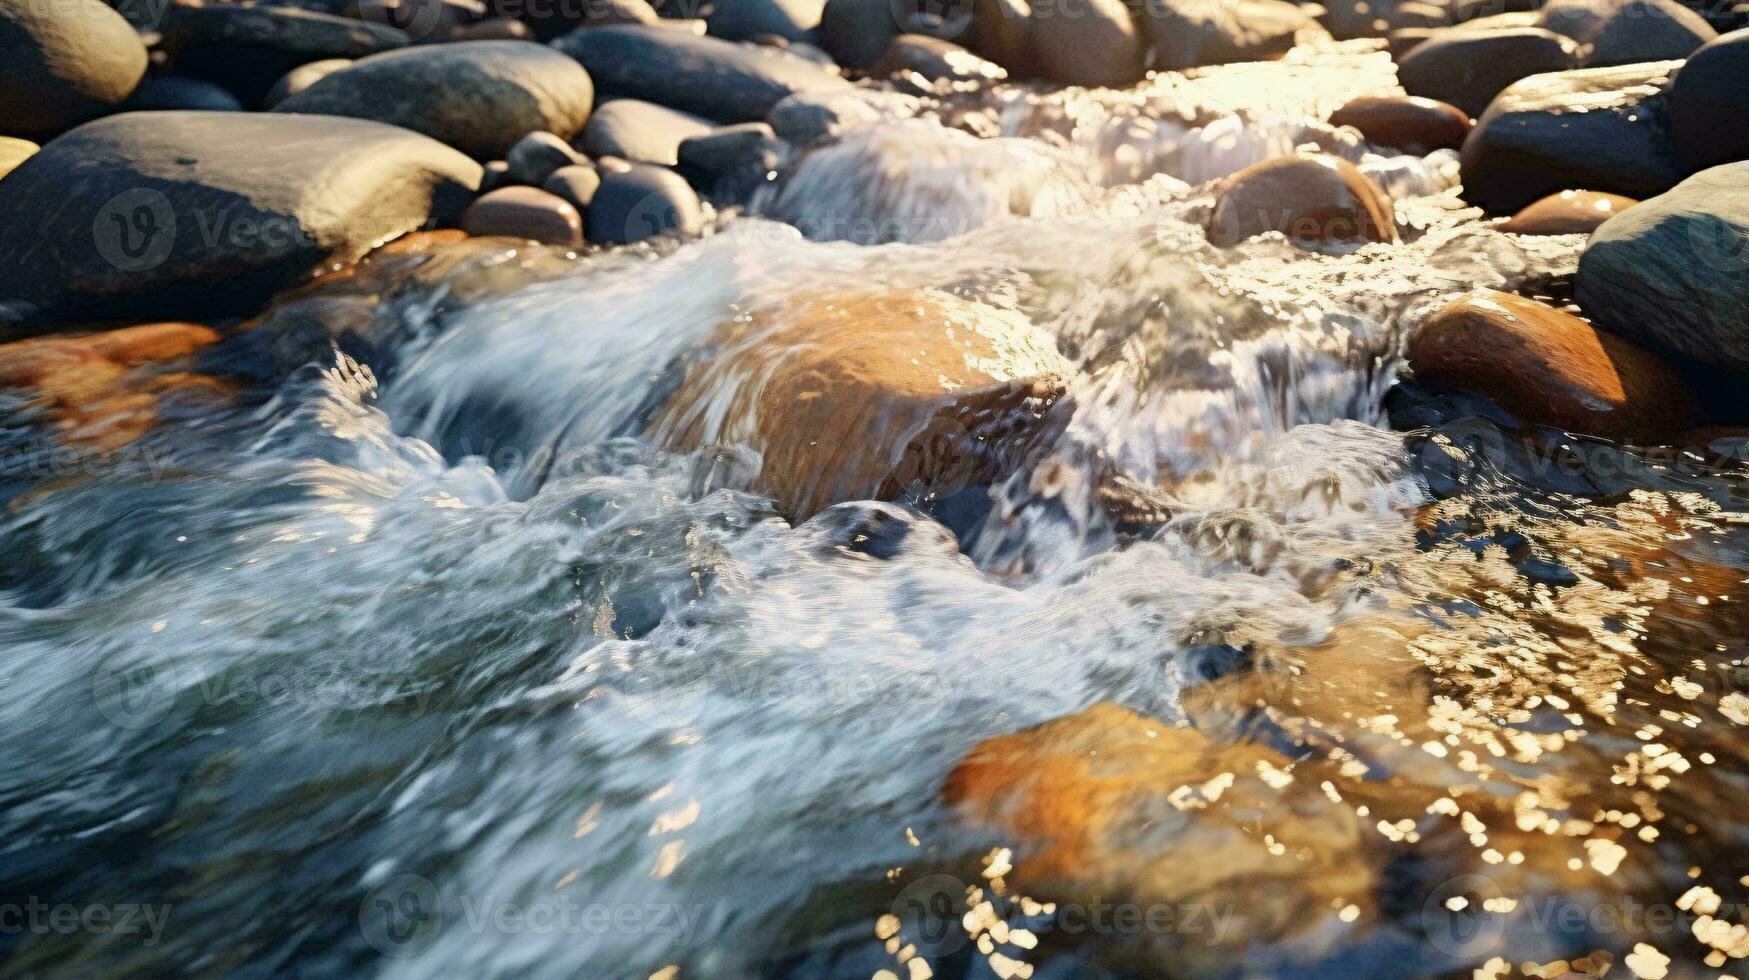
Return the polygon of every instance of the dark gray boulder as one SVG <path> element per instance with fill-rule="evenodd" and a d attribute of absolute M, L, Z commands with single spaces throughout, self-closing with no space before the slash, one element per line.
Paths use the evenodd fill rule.
<path fill-rule="evenodd" d="M 579 142 L 584 152 L 592 156 L 615 156 L 630 161 L 672 166 L 677 163 L 679 145 L 687 139 L 708 133 L 716 126 L 711 121 L 692 114 L 636 99 L 613 99 L 599 104 L 585 128 Z"/>
<path fill-rule="evenodd" d="M 750 40 L 761 34 L 774 35 L 790 41 L 803 41 L 810 38 L 810 33 L 821 24 L 825 0 L 715 0 L 706 18 L 709 34 L 729 40 Z"/>
<path fill-rule="evenodd" d="M 107 112 L 111 112 L 131 94 L 147 69 L 147 52 L 132 26 L 119 14 L 98 0 L 58 0 L 52 4 L 36 0 L 0 0 L 0 134 L 27 135 L 51 134 Z"/>
<path fill-rule="evenodd" d="M 505 160 L 508 178 L 511 183 L 538 186 L 552 173 L 560 168 L 587 163 L 587 159 L 554 133 L 536 132 L 526 135 L 510 148 Z"/>
<path fill-rule="evenodd" d="M 1732 32 L 1711 41 L 1690 56 L 1675 78 L 1670 95 L 1670 126 L 1683 161 L 1694 170 L 1732 161 L 1749 159 L 1749 112 L 1745 112 L 1745 97 L 1749 90 L 1749 28 Z"/>
<path fill-rule="evenodd" d="M 643 164 L 632 164 L 626 170 L 600 170 L 600 183 L 588 204 L 587 235 L 589 241 L 600 244 L 625 244 L 664 234 L 697 234 L 702 223 L 701 206 L 695 191 L 680 176 L 664 168 Z"/>
<path fill-rule="evenodd" d="M 1576 296 L 1585 314 L 1601 327 L 1645 344 L 1736 372 L 1749 370 L 1749 162 L 1736 162 L 1701 171 L 1662 195 L 1641 202 L 1610 219 L 1594 232 L 1580 261 Z"/>
<path fill-rule="evenodd" d="M 214 82 L 232 92 L 249 108 L 263 107 L 268 91 L 289 71 L 307 63 L 336 58 L 359 58 L 408 46 L 412 39 L 396 28 L 291 7 L 227 6 L 174 7 L 164 34 L 164 45 L 178 73 Z"/>
<path fill-rule="evenodd" d="M 727 122 L 763 120 L 777 102 L 797 92 L 819 92 L 850 88 L 844 78 L 809 60 L 772 47 L 731 42 L 712 37 L 699 37 L 668 28 L 629 25 L 580 29 L 554 42 L 554 47 L 580 61 L 605 93 L 649 101 Z"/>
<path fill-rule="evenodd" d="M 143 112 L 115 115 L 91 122 L 53 140 L 0 181 L 0 267 L 6 270 L 3 301 L 23 301 L 52 314 L 175 317 L 252 311 L 274 291 L 294 283 L 321 263 L 353 261 L 375 245 L 421 227 L 453 221 L 472 197 L 482 174 L 477 164 L 448 147 L 405 129 L 348 119 L 212 112 Z"/>
<path fill-rule="evenodd" d="M 472 41 L 413 48 L 371 56 L 330 74 L 273 107 L 275 112 L 346 116 L 393 124 L 419 132 L 482 160 L 502 158 L 519 138 L 532 131 L 548 131 L 570 140 L 587 121 L 595 94 L 590 75 L 574 60 L 546 46 L 524 41 Z"/>
<path fill-rule="evenodd" d="M 1589 68 L 1684 58 L 1718 34 L 1702 16 L 1671 0 L 1552 0 L 1542 9 L 1539 26 L 1573 39 L 1584 47 L 1583 64 Z"/>
<path fill-rule="evenodd" d="M 1407 93 L 1447 102 L 1475 117 L 1484 112 L 1493 98 L 1514 82 L 1530 76 L 1573 68 L 1578 65 L 1578 45 L 1569 38 L 1538 28 L 1479 30 L 1462 27 L 1443 31 L 1410 51 L 1399 67 L 1399 78 Z"/>
<path fill-rule="evenodd" d="M 1285 52 L 1293 46 L 1297 32 L 1315 26 L 1313 19 L 1287 0 L 1142 0 L 1140 19 L 1143 30 L 1156 56 L 1155 67 L 1170 70 L 1182 70 L 1194 67 L 1256 60 Z"/>
<path fill-rule="evenodd" d="M 183 76 L 165 76 L 145 79 L 123 104 L 123 111 L 197 110 L 202 111 L 242 111 L 243 107 L 237 98 L 227 90 L 212 82 Z"/>
<path fill-rule="evenodd" d="M 1129 87 L 1142 77 L 1145 44 L 1127 7 L 1121 0 L 1077 0 L 1071 3 L 1036 3 L 1031 7 L 1031 33 L 1033 65 L 1041 76 L 1063 84 L 1091 87 Z"/>
<path fill-rule="evenodd" d="M 591 165 L 574 165 L 561 168 L 553 172 L 542 185 L 544 190 L 570 203 L 581 213 L 586 214 L 590 204 L 601 182 L 600 173 Z"/>
<path fill-rule="evenodd" d="M 1686 174 L 1669 131 L 1669 101 L 1666 91 L 1681 62 L 1658 63 L 1580 70 L 1534 76 L 1513 84 L 1496 98 L 1464 143 L 1461 154 L 1464 197 L 1492 213 L 1510 213 L 1559 190 L 1578 188 L 1644 199 L 1671 188 Z"/>
<path fill-rule="evenodd" d="M 920 34 L 903 34 L 893 39 L 881 57 L 870 69 L 870 76 L 885 77 L 903 73 L 919 75 L 930 82 L 941 80 L 956 81 L 992 81 L 1006 78 L 1008 72 L 1000 66 L 977 55 L 956 43 Z"/>
<path fill-rule="evenodd" d="M 580 27 L 596 27 L 620 24 L 659 24 L 661 19 L 647 0 L 523 0 L 507 7 L 506 13 L 512 12 L 530 27 L 538 41 L 549 42 Z"/>

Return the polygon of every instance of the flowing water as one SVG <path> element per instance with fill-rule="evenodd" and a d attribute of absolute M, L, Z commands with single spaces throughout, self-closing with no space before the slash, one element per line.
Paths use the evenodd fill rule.
<path fill-rule="evenodd" d="M 1467 974 L 1476 968 L 1683 976 L 1724 974 L 1749 945 L 1738 915 L 1746 884 L 1743 623 L 1745 472 L 1730 457 L 1617 447 L 1520 423 L 1480 400 L 1397 384 L 1402 336 L 1446 296 L 1473 287 L 1558 295 L 1583 241 L 1500 235 L 1455 197 L 1455 156 L 1391 157 L 1317 121 L 1348 97 L 1392 90 L 1390 61 L 1354 45 L 1148 83 L 1133 92 L 870 92 L 870 119 L 802 157 L 699 241 L 582 257 L 503 247 L 399 272 L 392 286 L 318 286 L 203 354 L 203 367 L 243 379 L 234 398 L 179 406 L 127 450 L 81 461 L 77 478 L 40 479 L 47 428 L 24 402 L 7 403 L 0 659 L 0 899 L 140 911 L 137 929 L 5 928 L 6 972 L 650 977 L 1342 975 Z M 849 502 L 794 524 L 750 482 L 759 462 L 734 444 L 673 453 L 640 438 L 685 357 L 726 321 L 800 295 L 933 290 L 1025 318 L 1052 338 L 1073 372 L 1053 440 L 957 519 L 898 503 Z M 1129 789 L 1051 811 L 1102 828 L 1108 844 L 1072 858 L 943 794 L 951 770 L 979 743 L 1083 711 L 1112 701 L 1192 747 L 1111 761 Z M 1356 161 L 1397 197 L 1402 244 L 1311 248 L 1270 236 L 1224 251 L 1203 239 L 1212 179 L 1308 143 Z M 1120 534 L 1093 502 L 1101 468 L 1114 466 L 1176 501 L 1167 526 Z M 1078 922 L 1059 911 L 1100 901 L 1174 911 L 1175 923 Z M 1165 810 L 1144 801 L 1194 782 L 1206 805 Z"/>

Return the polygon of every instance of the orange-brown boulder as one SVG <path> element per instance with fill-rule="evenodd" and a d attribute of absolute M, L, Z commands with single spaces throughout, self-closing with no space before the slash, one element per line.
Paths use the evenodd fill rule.
<path fill-rule="evenodd" d="M 1580 190 L 1565 190 L 1545 197 L 1525 207 L 1499 226 L 1502 231 L 1526 235 L 1589 234 L 1605 221 L 1639 202 L 1631 198 L 1614 194 Z"/>
<path fill-rule="evenodd" d="M 895 498 L 916 489 L 942 493 L 992 479 L 1013 461 L 1006 453 L 1035 426 L 1044 409 L 1061 394 L 1070 369 L 1047 338 L 1021 315 L 931 290 L 814 295 L 730 321 L 688 364 L 683 380 L 650 426 L 651 440 L 685 452 L 713 444 L 742 444 L 760 452 L 763 464 L 756 483 L 791 517 L 800 521 L 840 501 Z"/>
<path fill-rule="evenodd" d="M 1409 96 L 1370 96 L 1355 99 L 1345 104 L 1329 117 L 1332 125 L 1353 127 L 1371 143 L 1413 154 L 1425 154 L 1439 148 L 1460 148 L 1472 126 L 1466 113 L 1452 105 L 1432 99 Z"/>
<path fill-rule="evenodd" d="M 1368 178 L 1350 163 L 1326 154 L 1291 154 L 1254 164 L 1227 178 L 1220 186 L 1207 231 L 1211 243 L 1229 247 L 1261 233 L 1277 231 L 1297 240 L 1328 241 L 1363 240 L 1377 242 L 1396 241 L 1392 201 Z"/>
<path fill-rule="evenodd" d="M 1626 340 L 1603 332 L 1576 316 L 1523 297 L 1485 290 L 1458 298 L 1434 314 L 1411 338 L 1406 355 L 1417 377 L 1482 394 L 1523 420 L 1624 440 L 1658 439 L 1694 426 L 1699 413 L 1685 379 L 1661 357 Z"/>
<path fill-rule="evenodd" d="M 0 344 L 0 387 L 24 393 L 36 407 L 43 409 L 62 445 L 101 452 L 117 450 L 138 438 L 157 423 L 160 400 L 174 394 L 218 395 L 231 391 L 227 384 L 189 371 L 180 362 L 219 338 L 209 327 L 187 323 L 153 323 L 82 336 L 58 335 Z"/>

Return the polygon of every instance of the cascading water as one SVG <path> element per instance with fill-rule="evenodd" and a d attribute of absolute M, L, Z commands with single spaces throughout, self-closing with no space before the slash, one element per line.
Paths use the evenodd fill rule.
<path fill-rule="evenodd" d="M 991 91 L 914 100 L 794 159 L 744 214 L 663 255 L 487 254 L 415 281 L 354 317 L 346 342 L 266 345 L 338 299 L 290 300 L 215 355 L 257 367 L 244 396 L 175 418 L 63 486 L 18 485 L 1 525 L 2 729 L 16 739 L 0 768 L 7 893 L 167 909 L 154 936 L 0 935 L 16 970 L 510 976 L 1018 976 L 1443 972 L 1655 951 L 1688 976 L 1746 945 L 1715 893 L 1736 894 L 1749 857 L 1729 801 L 1741 788 L 1749 701 L 1737 691 L 1742 473 L 1519 428 L 1488 405 L 1393 391 L 1403 333 L 1454 290 L 1539 288 L 1572 272 L 1580 241 L 1503 236 L 1455 199 L 1452 155 L 1390 157 L 1316 121 L 1347 98 L 1393 87 L 1388 58 L 1341 48 L 1152 82 L 1131 93 Z M 644 438 L 685 357 L 737 316 L 848 288 L 931 291 L 1013 314 L 1045 332 L 1071 368 L 1050 441 L 988 490 L 989 507 L 954 527 L 901 504 L 847 503 L 794 523 L 756 489 L 746 448 L 670 452 Z M 1306 848 L 1302 874 L 1229 872 L 1193 810 L 1176 832 L 1138 826 L 1123 862 L 1081 869 L 1118 901 L 1208 905 L 1210 928 L 1146 940 L 1065 929 L 1002 873 L 1052 859 L 1048 848 L 962 816 L 942 796 L 950 771 L 978 743 L 1108 701 L 1221 744 L 1266 746 L 1292 760 L 1323 811 L 1255 804 L 1238 833 Z M 1308 142 L 1358 163 L 1398 197 L 1402 244 L 1311 250 L 1274 236 L 1219 250 L 1201 232 L 1212 180 Z M 1162 490 L 1175 512 L 1163 529 L 1120 534 L 1094 500 L 1109 469 Z M 1623 900 L 1672 909 L 1682 896 L 1706 923 L 1549 926 L 1552 913 Z M 920 883 L 940 877 L 985 889 L 932 933 L 905 909 Z M 7 423 L 26 442 L 34 421 L 21 409 Z M 1493 895 L 1446 887 L 1481 874 Z"/>

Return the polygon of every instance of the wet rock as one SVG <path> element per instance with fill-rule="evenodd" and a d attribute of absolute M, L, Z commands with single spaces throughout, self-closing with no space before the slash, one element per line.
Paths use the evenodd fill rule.
<path fill-rule="evenodd" d="M 1100 703 L 1064 718 L 981 742 L 949 773 L 942 795 L 962 820 L 999 829 L 1025 846 L 1006 879 L 1029 895 L 1061 902 L 1126 901 L 1226 908 L 1234 916 L 1227 928 L 1187 943 L 1182 936 L 1164 938 L 1138 957 L 1173 975 L 1218 974 L 1234 955 L 1219 948 L 1277 941 L 1300 932 L 1338 929 L 1337 909 L 1368 907 L 1379 875 L 1368 859 L 1364 836 L 1370 832 L 1350 804 L 1323 795 L 1330 774 L 1316 758 L 1297 765 L 1271 747 L 1247 741 L 1227 745 L 1198 730 L 1170 726 L 1110 703 Z M 1279 814 L 1261 834 L 1256 824 L 1260 814 Z M 1180 960 L 1195 955 L 1219 960 Z"/>
<path fill-rule="evenodd" d="M 1697 411 L 1684 378 L 1659 355 L 1589 324 L 1579 317 L 1513 294 L 1483 291 L 1454 300 L 1421 325 L 1409 342 L 1407 356 L 1417 378 L 1483 394 L 1522 420 L 1622 440 L 1660 438 L 1697 424 Z"/>
<path fill-rule="evenodd" d="M 2 179 L 23 161 L 38 152 L 40 148 L 36 143 L 18 138 L 0 136 L 0 179 Z"/>
<path fill-rule="evenodd" d="M 229 6 L 177 7 L 165 32 L 165 46 L 178 73 L 214 82 L 236 95 L 249 109 L 262 106 L 271 87 L 291 70 L 308 63 L 337 58 L 355 59 L 404 47 L 412 41 L 406 33 L 393 28 L 291 7 Z"/>
<path fill-rule="evenodd" d="M 1341 40 L 1384 36 L 1391 28 L 1387 15 L 1392 6 L 1387 0 L 1329 0 L 1320 21 L 1335 38 Z"/>
<path fill-rule="evenodd" d="M 1453 24 L 1476 29 L 1502 29 L 1540 26 L 1539 9 L 1541 0 L 1458 0 L 1448 6 Z"/>
<path fill-rule="evenodd" d="M 1566 190 L 1543 198 L 1521 210 L 1510 220 L 1499 226 L 1501 231 L 1529 235 L 1588 234 L 1616 214 L 1639 203 L 1633 199 L 1618 195 L 1585 191 Z"/>
<path fill-rule="evenodd" d="M 1676 76 L 1670 95 L 1670 123 L 1676 144 L 1687 167 L 1697 170 L 1736 160 L 1749 159 L 1749 116 L 1743 112 L 1743 93 L 1749 92 L 1749 28 L 1732 32 L 1710 42 L 1692 54 Z"/>
<path fill-rule="evenodd" d="M 715 0 L 706 18 L 708 33 L 713 36 L 736 41 L 750 40 L 760 34 L 775 35 L 789 41 L 804 41 L 809 39 L 813 30 L 821 24 L 825 0 Z"/>
<path fill-rule="evenodd" d="M 824 92 L 848 88 L 850 83 L 816 63 L 779 49 L 695 36 L 656 26 L 612 26 L 579 30 L 554 42 L 557 49 L 579 60 L 606 93 L 650 101 L 726 122 L 762 120 L 780 100 L 797 92 Z"/>
<path fill-rule="evenodd" d="M 532 0 L 527 5 L 517 8 L 523 22 L 530 26 L 538 40 L 548 43 L 579 28 L 621 25 L 659 25 L 664 23 L 647 0 L 590 0 L 586 2 L 568 2 L 564 0 Z"/>
<path fill-rule="evenodd" d="M 1470 119 L 1463 111 L 1451 105 L 1426 98 L 1384 96 L 1358 98 L 1347 103 L 1330 116 L 1331 125 L 1354 127 L 1372 144 L 1422 156 L 1436 149 L 1460 147 L 1471 128 Z"/>
<path fill-rule="evenodd" d="M 189 372 L 188 358 L 218 340 L 218 333 L 200 324 L 167 322 L 136 325 L 89 335 L 59 335 L 0 344 L 0 387 L 24 395 L 41 411 L 60 446 L 102 452 L 122 449 L 156 425 L 163 400 L 180 397 L 225 397 L 231 388 L 213 379 Z"/>
<path fill-rule="evenodd" d="M 973 24 L 970 44 L 973 50 L 1002 67 L 1014 77 L 1029 77 L 1035 73 L 1030 0 L 972 0 Z"/>
<path fill-rule="evenodd" d="M 1611 68 L 1588 69 L 1536 76 L 1515 83 L 1500 95 L 1478 121 L 1462 150 L 1462 180 L 1465 198 L 1493 213 L 1513 212 L 1541 198 L 1574 186 L 1641 199 L 1673 187 L 1685 173 L 1669 133 L 1667 87 L 1681 63 L 1664 62 Z"/>
<path fill-rule="evenodd" d="M 504 236 L 531 240 L 549 245 L 576 247 L 582 244 L 582 220 L 577 209 L 568 201 L 541 189 L 517 186 L 495 190 L 476 199 L 462 215 L 459 226 L 471 236 Z"/>
<path fill-rule="evenodd" d="M 696 193 L 680 176 L 664 168 L 646 164 L 631 164 L 624 169 L 604 169 L 600 171 L 600 182 L 589 205 L 587 227 L 589 241 L 601 244 L 626 244 L 665 234 L 691 235 L 698 233 L 702 224 L 701 205 Z"/>
<path fill-rule="evenodd" d="M 0 265 L 8 269 L 8 297 L 57 312 L 80 311 L 108 315 L 193 315 L 202 311 L 246 312 L 320 263 L 352 261 L 377 244 L 433 222 L 451 222 L 470 198 L 482 175 L 477 164 L 451 149 L 407 130 L 357 120 L 264 114 L 161 112 L 121 114 L 89 123 L 52 141 L 0 182 L 0 211 L 11 216 L 0 228 Z"/>
<path fill-rule="evenodd" d="M 115 109 L 134 89 L 147 69 L 147 52 L 131 25 L 111 8 L 95 0 L 72 0 L 48 4 L 37 0 L 0 0 L 0 123 L 0 134 L 25 135 L 51 134 Z"/>
<path fill-rule="evenodd" d="M 835 93 L 801 93 L 788 97 L 774 106 L 766 121 L 780 138 L 797 146 L 806 146 L 816 140 L 834 137 L 843 131 L 879 119 L 879 113 L 859 92 L 848 91 Z"/>
<path fill-rule="evenodd" d="M 595 98 L 591 77 L 573 60 L 545 46 L 518 41 L 476 41 L 415 48 L 372 56 L 331 74 L 274 107 L 274 112 L 345 116 L 387 123 L 422 133 L 480 159 L 503 158 L 518 139 L 532 131 L 548 131 L 568 140 L 582 129 Z"/>
<path fill-rule="evenodd" d="M 919 34 L 905 34 L 894 38 L 883 55 L 870 69 L 871 76 L 884 77 L 908 72 L 917 74 L 932 82 L 943 79 L 953 81 L 998 80 L 1006 77 L 1006 70 L 954 43 Z"/>
<path fill-rule="evenodd" d="M 858 71 L 869 71 L 881 57 L 894 39 L 905 34 L 917 34 L 949 40 L 963 40 L 969 14 L 960 8 L 964 3 L 951 4 L 944 8 L 949 12 L 945 19 L 933 18 L 924 13 L 927 6 L 906 0 L 828 0 L 822 13 L 818 29 L 820 44 L 839 65 Z"/>
<path fill-rule="evenodd" d="M 1699 47 L 1717 36 L 1717 32 L 1698 14 L 1670 0 L 1552 0 L 1542 9 L 1541 26 L 1569 37 L 1586 47 L 1582 62 L 1588 67 L 1600 67 L 1685 58 Z"/>
<path fill-rule="evenodd" d="M 243 107 L 237 98 L 225 89 L 211 82 L 182 76 L 146 78 L 123 104 L 124 111 L 197 110 L 213 111 L 242 111 Z"/>
<path fill-rule="evenodd" d="M 1062 84 L 1092 87 L 1126 87 L 1141 79 L 1145 44 L 1130 13 L 1121 0 L 1088 0 L 1075 5 L 1035 5 L 1031 12 L 1032 59 L 1037 71 L 1045 78 Z"/>
<path fill-rule="evenodd" d="M 1749 161 L 1710 168 L 1685 180 L 1672 191 L 1644 201 L 1609 220 L 1594 232 L 1580 262 L 1576 296 L 1585 313 L 1601 326 L 1642 343 L 1732 371 L 1749 369 L 1749 248 Z"/>
<path fill-rule="evenodd" d="M 681 451 L 719 443 L 744 443 L 762 454 L 757 484 L 790 518 L 800 521 L 836 503 L 864 499 L 895 500 L 917 486 L 945 496 L 960 488 L 990 482 L 1014 463 L 1001 451 L 1023 440 L 1043 406 L 1059 395 L 1069 370 L 1048 338 L 1019 315 L 931 290 L 809 295 L 725 324 L 715 339 L 688 364 L 683 381 L 658 414 L 648 433 L 653 440 Z"/>
<path fill-rule="evenodd" d="M 1143 0 L 1139 18 L 1143 32 L 1156 56 L 1154 67 L 1174 71 L 1200 66 L 1259 60 L 1281 54 L 1293 47 L 1297 33 L 1315 26 L 1314 21 L 1295 5 L 1284 0 Z"/>
<path fill-rule="evenodd" d="M 1401 62 L 1399 76 L 1404 89 L 1411 94 L 1448 102 L 1474 117 L 1483 113 L 1493 98 L 1514 82 L 1530 76 L 1574 68 L 1578 63 L 1578 47 L 1570 39 L 1546 30 L 1531 28 L 1479 31 L 1464 27 L 1441 33 L 1411 51 Z"/>
<path fill-rule="evenodd" d="M 300 93 L 324 77 L 352 64 L 354 60 L 345 58 L 335 58 L 312 62 L 293 69 L 280 78 L 269 90 L 263 99 L 264 108 L 272 108 L 291 96 Z"/>
<path fill-rule="evenodd" d="M 586 214 L 595 194 L 601 183 L 600 173 L 593 167 L 586 165 L 574 165 L 560 168 L 547 177 L 542 186 L 543 190 L 568 202 L 582 214 Z"/>
<path fill-rule="evenodd" d="M 779 163 L 782 147 L 770 126 L 764 123 L 745 123 L 715 129 L 706 134 L 688 139 L 680 144 L 678 151 L 679 163 L 683 171 L 716 177 L 736 172 L 753 171 L 761 174 L 775 169 Z"/>
<path fill-rule="evenodd" d="M 1396 241 L 1392 201 L 1352 164 L 1324 154 L 1294 154 L 1257 163 L 1231 176 L 1221 184 L 1208 228 L 1209 241 L 1221 247 L 1232 246 L 1258 234 L 1277 230 L 1296 240 L 1321 241 L 1362 240 L 1380 242 Z"/>
<path fill-rule="evenodd" d="M 517 141 L 510 149 L 506 157 L 507 175 L 512 182 L 530 185 L 539 185 L 555 171 L 563 167 L 586 163 L 587 159 L 557 135 L 547 132 L 533 132 Z"/>
<path fill-rule="evenodd" d="M 1424 3 L 1408 0 L 1392 7 L 1386 15 L 1387 23 L 1392 30 L 1413 29 L 1438 29 L 1452 26 L 1450 11 L 1442 5 L 1431 3 Z"/>
<path fill-rule="evenodd" d="M 709 133 L 715 125 L 709 120 L 661 105 L 634 99 L 615 99 L 599 104 L 584 130 L 580 142 L 584 151 L 592 156 L 614 156 L 630 161 L 672 166 L 678 162 L 678 148 L 684 140 Z"/>

